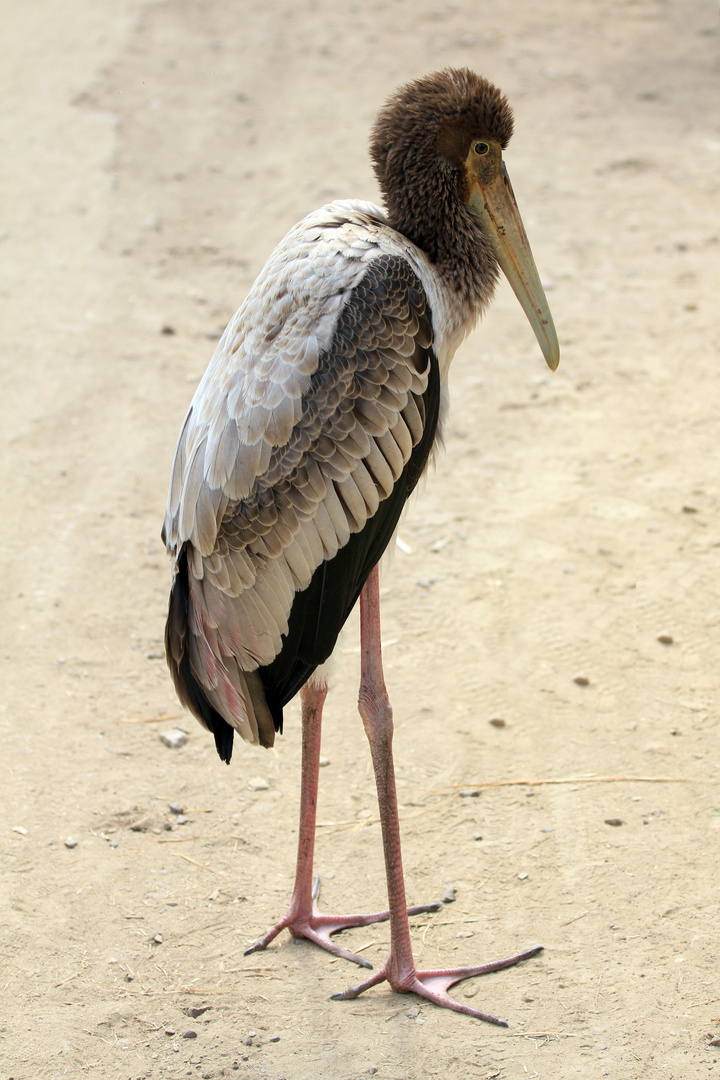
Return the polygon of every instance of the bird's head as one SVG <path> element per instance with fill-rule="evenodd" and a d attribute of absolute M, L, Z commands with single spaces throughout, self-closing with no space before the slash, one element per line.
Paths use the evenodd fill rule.
<path fill-rule="evenodd" d="M 481 302 L 490 297 L 499 266 L 508 278 L 532 326 L 549 367 L 554 371 L 559 361 L 559 347 L 553 322 L 501 155 L 513 132 L 513 113 L 504 95 L 491 83 L 467 69 L 447 69 L 403 86 L 392 96 L 378 115 L 371 138 L 371 157 L 388 209 L 390 223 L 425 251 L 434 262 L 465 260 L 477 281 Z"/>

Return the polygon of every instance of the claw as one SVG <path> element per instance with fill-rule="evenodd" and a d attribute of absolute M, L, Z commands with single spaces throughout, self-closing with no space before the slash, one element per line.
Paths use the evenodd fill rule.
<path fill-rule="evenodd" d="M 472 967 L 418 971 L 414 968 L 403 973 L 397 971 L 392 954 L 382 969 L 375 973 L 362 983 L 345 991 L 332 995 L 332 1000 L 347 1000 L 356 998 L 366 990 L 387 979 L 394 991 L 415 994 L 438 1005 L 502 1027 L 508 1027 L 507 1022 L 494 1016 L 458 1002 L 451 998 L 447 992 L 451 986 L 466 979 L 504 969 L 534 956 L 542 951 L 543 946 L 536 946 L 512 957 Z"/>

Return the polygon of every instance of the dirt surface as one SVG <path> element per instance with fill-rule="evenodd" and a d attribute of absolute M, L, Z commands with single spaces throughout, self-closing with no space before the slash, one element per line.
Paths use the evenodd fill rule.
<path fill-rule="evenodd" d="M 717 7 L 697 1 L 436 3 L 420 0 L 341 5 L 324 0 L 144 3 L 5 4 L 2 79 L 2 642 L 2 1078 L 247 1076 L 291 1080 L 568 1077 L 684 1080 L 718 1072 L 720 1024 L 718 653 L 720 630 L 720 505 L 718 435 L 719 149 Z M 178 707 L 161 652 L 169 570 L 159 537 L 171 456 L 181 420 L 217 337 L 276 242 L 301 215 L 334 197 L 378 198 L 365 147 L 374 112 L 398 83 L 448 64 L 471 66 L 503 87 L 516 110 L 516 133 L 506 158 L 562 342 L 561 368 L 551 376 L 509 287 L 454 361 L 448 449 L 400 529 L 403 545 L 383 579 L 386 670 L 396 718 L 396 750 L 409 901 L 433 901 L 453 886 L 456 900 L 413 924 L 417 960 L 427 966 L 483 961 L 541 942 L 543 955 L 518 968 L 456 986 L 455 995 L 510 1021 L 504 1031 L 378 988 L 350 1003 L 328 998 L 357 980 L 358 969 L 283 935 L 269 951 L 244 959 L 243 948 L 284 912 L 292 884 L 299 781 L 299 709 L 289 707 L 285 735 L 272 753 L 240 745 L 229 769 L 217 759 L 210 737 Z M 369 755 L 356 709 L 358 642 L 354 618 L 343 643 L 327 715 L 316 862 L 325 910 L 344 912 L 385 906 L 384 876 Z M 344 935 L 377 965 L 388 950 L 384 924 Z M 158 735 L 177 724 L 190 734 L 183 748 L 168 749 Z"/>

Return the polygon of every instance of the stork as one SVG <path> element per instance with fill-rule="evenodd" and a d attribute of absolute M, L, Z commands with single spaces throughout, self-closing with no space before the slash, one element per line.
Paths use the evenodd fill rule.
<path fill-rule="evenodd" d="M 383 677 L 380 641 L 378 562 L 394 535 L 401 513 L 434 451 L 447 411 L 447 375 L 452 356 L 492 297 L 500 268 L 508 278 L 533 328 L 547 363 L 554 371 L 560 358 L 557 337 L 502 157 L 513 128 L 512 110 L 497 87 L 467 69 L 445 69 L 400 88 L 379 113 L 371 137 L 371 157 L 387 210 L 364 201 L 336 201 L 308 215 L 281 240 L 225 331 L 192 400 L 175 449 L 163 535 L 174 568 L 165 638 L 168 663 L 179 698 L 214 736 L 220 759 L 230 762 L 234 735 L 269 748 L 283 725 L 283 708 L 299 691 L 302 705 L 302 777 L 298 856 L 294 891 L 286 916 L 247 952 L 265 948 L 283 928 L 365 968 L 372 965 L 330 939 L 336 931 L 389 918 L 392 943 L 386 964 L 365 981 L 335 997 L 352 998 L 379 982 L 501 1026 L 504 1021 L 454 1000 L 446 991 L 461 979 L 509 967 L 538 953 L 541 946 L 481 966 L 424 971 L 414 965 L 405 895 L 392 750 L 392 713 Z M 361 673 L 359 709 L 370 746 L 378 794 L 390 909 L 369 915 L 330 916 L 318 910 L 312 874 L 322 712 L 327 689 L 327 664 L 342 628 L 359 597 L 361 628 Z M 410 914 L 437 908 L 438 904 L 409 909 Z"/>

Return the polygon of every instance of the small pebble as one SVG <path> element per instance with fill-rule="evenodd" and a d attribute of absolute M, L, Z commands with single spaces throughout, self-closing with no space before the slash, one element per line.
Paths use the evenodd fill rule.
<path fill-rule="evenodd" d="M 583 675 L 578 675 L 573 678 L 574 683 L 578 685 L 583 687 L 588 686 L 590 681 L 589 678 Z"/>
<path fill-rule="evenodd" d="M 164 1033 L 168 1036 L 170 1037 L 175 1035 L 175 1029 L 168 1027 L 164 1029 Z"/>
<path fill-rule="evenodd" d="M 64 841 L 66 848 L 71 849 L 77 847 L 78 843 L 77 839 L 71 838 Z"/>
<path fill-rule="evenodd" d="M 180 803 L 172 802 L 168 804 L 169 810 L 174 814 L 178 815 L 184 813 L 184 808 Z"/>
<path fill-rule="evenodd" d="M 158 734 L 162 743 L 172 749 L 180 748 L 188 742 L 189 734 L 181 728 L 174 727 Z"/>
<path fill-rule="evenodd" d="M 682 512 L 686 514 L 694 514 L 698 512 L 697 507 L 689 504 L 685 504 L 682 508 Z"/>
<path fill-rule="evenodd" d="M 609 819 L 605 819 L 605 824 L 615 827 L 619 827 L 623 824 L 622 820 L 618 818 L 611 818 Z"/>
<path fill-rule="evenodd" d="M 114 840 L 113 840 L 108 843 L 109 848 L 114 849 L 118 847 L 118 841 Z"/>
<path fill-rule="evenodd" d="M 482 841 L 483 837 L 481 833 L 477 833 L 473 835 L 473 840 L 476 841 Z"/>
<path fill-rule="evenodd" d="M 469 788 L 467 789 L 461 789 L 459 792 L 460 797 L 469 798 L 476 798 L 480 796 L 480 789 L 476 788 Z"/>
<path fill-rule="evenodd" d="M 156 933 L 152 939 L 152 941 L 156 944 L 162 944 L 163 942 L 163 938 L 161 934 L 160 933 Z"/>
<path fill-rule="evenodd" d="M 279 1035 L 275 1035 L 270 1037 L 269 1042 L 272 1043 L 276 1043 L 280 1041 L 280 1037 Z"/>
<path fill-rule="evenodd" d="M 455 902 L 456 898 L 456 892 L 453 886 L 449 886 L 444 892 L 441 899 L 443 903 L 450 903 Z"/>
<path fill-rule="evenodd" d="M 672 645 L 674 642 L 672 635 L 665 633 L 658 635 L 657 640 L 660 643 L 667 646 Z"/>
<path fill-rule="evenodd" d="M 506 722 L 503 718 L 499 717 L 494 717 L 489 720 L 489 723 L 496 728 L 503 728 L 506 726 Z"/>
<path fill-rule="evenodd" d="M 193 819 L 183 814 L 179 814 L 176 818 L 177 825 L 183 825 L 187 823 L 192 823 Z"/>
<path fill-rule="evenodd" d="M 527 879 L 528 877 L 528 873 L 526 872 L 522 872 L 517 875 L 517 876 L 519 880 L 523 881 Z"/>
<path fill-rule="evenodd" d="M 720 1047 L 720 1037 L 717 1037 L 710 1039 L 708 1045 L 714 1047 Z"/>
<path fill-rule="evenodd" d="M 197 1038 L 197 1032 L 193 1030 L 189 1030 L 184 1033 L 182 1037 L 185 1039 L 193 1039 Z"/>
<path fill-rule="evenodd" d="M 267 780 L 261 777 L 256 777 L 248 779 L 247 785 L 250 790 L 255 791 L 268 790 L 270 785 Z"/>
<path fill-rule="evenodd" d="M 21 835 L 27 835 L 28 829 L 22 826 L 18 826 L 14 827 L 10 830 Z"/>
<path fill-rule="evenodd" d="M 319 766 L 322 767 L 326 767 L 330 765 L 330 759 L 326 757 L 321 757 L 319 760 Z"/>
<path fill-rule="evenodd" d="M 414 1019 L 418 1017 L 420 1010 L 418 1006 L 414 1006 L 407 1010 L 405 1015 L 410 1019 Z"/>
<path fill-rule="evenodd" d="M 552 833 L 553 830 L 552 827 L 544 827 L 542 830 L 542 832 L 547 833 Z"/>
<path fill-rule="evenodd" d="M 196 1018 L 202 1015 L 209 1010 L 213 1007 L 209 1006 L 200 1007 L 198 1006 L 189 1006 L 185 1011 L 186 1015 L 192 1018 Z"/>

